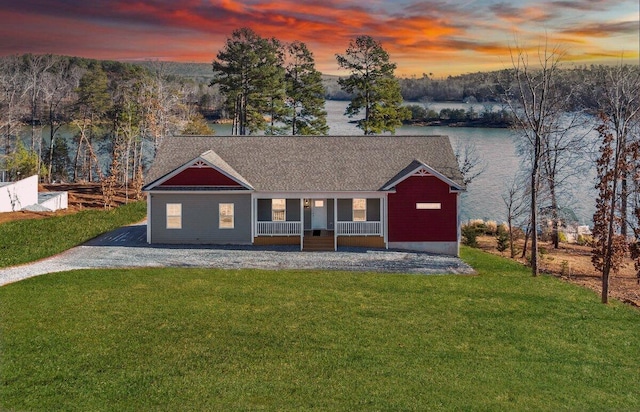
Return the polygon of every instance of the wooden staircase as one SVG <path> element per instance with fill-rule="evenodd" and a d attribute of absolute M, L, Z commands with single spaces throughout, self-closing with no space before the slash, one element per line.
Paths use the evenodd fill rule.
<path fill-rule="evenodd" d="M 333 236 L 307 236 L 309 235 L 303 237 L 303 251 L 315 251 L 313 252 L 322 251 L 334 251 L 334 240 Z"/>

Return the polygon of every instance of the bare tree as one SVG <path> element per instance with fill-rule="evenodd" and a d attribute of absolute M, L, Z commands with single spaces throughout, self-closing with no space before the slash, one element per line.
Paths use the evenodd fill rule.
<path fill-rule="evenodd" d="M 560 205 L 559 193 L 570 191 L 569 184 L 571 178 L 585 172 L 590 164 L 587 155 L 590 146 L 587 136 L 591 129 L 583 126 L 589 123 L 581 112 L 567 113 L 558 115 L 558 123 L 553 131 L 543 136 L 542 142 L 543 146 L 541 164 L 541 172 L 543 187 L 548 197 L 551 225 L 552 241 L 555 249 L 559 248 L 559 229 L 561 221 L 559 213 Z M 570 103 L 566 100 L 564 107 L 568 108 Z M 573 94 L 567 91 L 564 95 L 570 96 Z"/>
<path fill-rule="evenodd" d="M 84 70 L 67 59 L 58 58 L 55 65 L 52 70 L 44 74 L 43 79 L 43 101 L 46 111 L 46 121 L 49 127 L 49 146 L 47 156 L 47 161 L 48 173 L 47 178 L 51 181 L 53 174 L 53 169 L 56 135 L 60 128 L 70 121 L 70 117 L 69 110 L 76 100 L 75 92 L 78 87 L 80 78 L 82 77 Z"/>
<path fill-rule="evenodd" d="M 21 59 L 17 54 L 0 59 L 0 129 L 4 138 L 4 154 L 9 155 L 12 151 L 12 141 L 16 133 L 17 126 L 19 123 L 18 117 L 20 100 L 22 93 L 22 80 Z"/>
<path fill-rule="evenodd" d="M 458 140 L 455 146 L 455 156 L 463 177 L 463 184 L 468 185 L 485 171 L 487 166 L 486 161 L 483 160 L 478 153 L 477 148 L 474 142 L 467 140 L 463 144 Z"/>
<path fill-rule="evenodd" d="M 509 234 L 509 239 L 510 257 L 514 259 L 516 255 L 515 242 L 515 233 L 516 223 L 526 212 L 526 203 L 525 194 L 522 187 L 517 184 L 517 180 L 513 179 L 502 196 L 502 198 L 507 210 L 507 222 Z"/>
<path fill-rule="evenodd" d="M 605 116 L 608 128 L 614 135 L 614 140 L 624 146 L 631 143 L 632 132 L 638 125 L 640 121 L 640 69 L 635 66 L 619 64 L 615 66 L 599 66 L 595 68 L 593 88 L 596 92 L 599 112 Z M 621 234 L 626 236 L 628 231 L 629 210 L 628 199 L 631 193 L 628 186 L 629 177 L 625 174 L 621 181 L 621 215 L 622 221 Z"/>
<path fill-rule="evenodd" d="M 561 118 L 566 108 L 567 97 L 559 87 L 559 74 L 560 64 L 563 52 L 557 47 L 551 49 L 546 45 L 537 49 L 537 64 L 531 64 L 527 51 L 522 48 L 518 48 L 511 53 L 513 69 L 511 73 L 510 85 L 505 94 L 506 101 L 516 120 L 516 128 L 520 131 L 521 137 L 519 141 L 520 150 L 528 164 L 530 172 L 528 176 L 530 195 L 530 223 L 532 244 L 531 249 L 531 259 L 532 275 L 536 277 L 539 273 L 538 251 L 539 199 L 543 162 L 546 154 L 545 142 L 549 142 L 550 135 L 557 134 L 562 127 Z"/>
<path fill-rule="evenodd" d="M 640 70 L 632 66 L 619 65 L 614 67 L 599 67 L 596 83 L 599 97 L 601 122 L 598 128 L 601 142 L 600 157 L 597 164 L 599 195 L 597 199 L 594 217 L 594 237 L 595 245 L 592 252 L 592 260 L 594 267 L 602 273 L 602 303 L 608 303 L 609 279 L 611 273 L 616 273 L 629 246 L 627 229 L 630 223 L 636 239 L 630 245 L 632 258 L 636 261 L 636 270 L 640 270 L 640 251 L 638 240 L 640 233 L 636 220 L 640 218 L 640 209 L 638 205 L 638 184 L 640 164 L 640 140 L 637 134 L 640 121 Z M 630 197 L 634 210 L 629 214 L 629 203 Z M 629 180 L 632 182 L 630 191 Z"/>
<path fill-rule="evenodd" d="M 175 131 L 175 122 L 172 113 L 176 111 L 181 102 L 182 92 L 167 80 L 168 76 L 168 63 L 164 62 L 151 62 L 150 75 L 145 78 L 141 86 L 139 97 L 139 103 L 141 106 L 143 121 L 141 128 L 141 135 L 153 142 L 154 152 L 165 136 L 169 135 Z"/>
<path fill-rule="evenodd" d="M 44 77 L 58 61 L 61 58 L 50 55 L 36 55 L 28 54 L 24 56 L 24 73 L 25 87 L 23 91 L 24 96 L 28 98 L 30 115 L 31 141 L 31 151 L 37 153 L 39 163 L 42 156 L 41 118 L 40 107 L 42 101 L 44 89 Z"/>

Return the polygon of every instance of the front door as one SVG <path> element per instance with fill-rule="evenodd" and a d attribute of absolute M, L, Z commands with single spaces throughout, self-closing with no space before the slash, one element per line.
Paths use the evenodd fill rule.
<path fill-rule="evenodd" d="M 312 229 L 327 229 L 327 203 L 325 199 L 311 199 L 311 219 Z"/>

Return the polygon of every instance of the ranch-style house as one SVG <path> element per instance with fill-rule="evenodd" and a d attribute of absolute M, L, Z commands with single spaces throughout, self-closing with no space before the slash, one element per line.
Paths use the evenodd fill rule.
<path fill-rule="evenodd" d="M 165 138 L 160 146 L 143 188 L 148 196 L 147 242 L 154 244 L 297 245 L 302 250 L 335 250 L 347 246 L 357 246 L 413 250 L 454 255 L 459 253 L 460 227 L 459 217 L 460 197 L 464 185 L 448 136 L 176 136 Z"/>

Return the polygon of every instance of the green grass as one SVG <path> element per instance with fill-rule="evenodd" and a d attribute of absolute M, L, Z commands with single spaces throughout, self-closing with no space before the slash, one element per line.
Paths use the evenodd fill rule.
<path fill-rule="evenodd" d="M 0 225 L 0 268 L 29 262 L 54 255 L 92 239 L 98 235 L 125 225 L 142 220 L 146 214 L 146 202 L 135 202 L 110 210 L 88 210 L 74 214 L 40 219 L 24 220 L 9 222 Z"/>
<path fill-rule="evenodd" d="M 621 304 L 601 305 L 596 294 L 549 277 L 531 278 L 527 269 L 501 258 L 464 248 L 462 256 L 478 270 L 479 276 L 421 276 L 318 271 L 287 271 L 178 269 L 84 270 L 43 276 L 0 287 L 0 409 L 36 411 L 67 410 L 153 411 L 158 410 L 431 410 L 640 410 L 640 354 L 639 311 Z"/>

